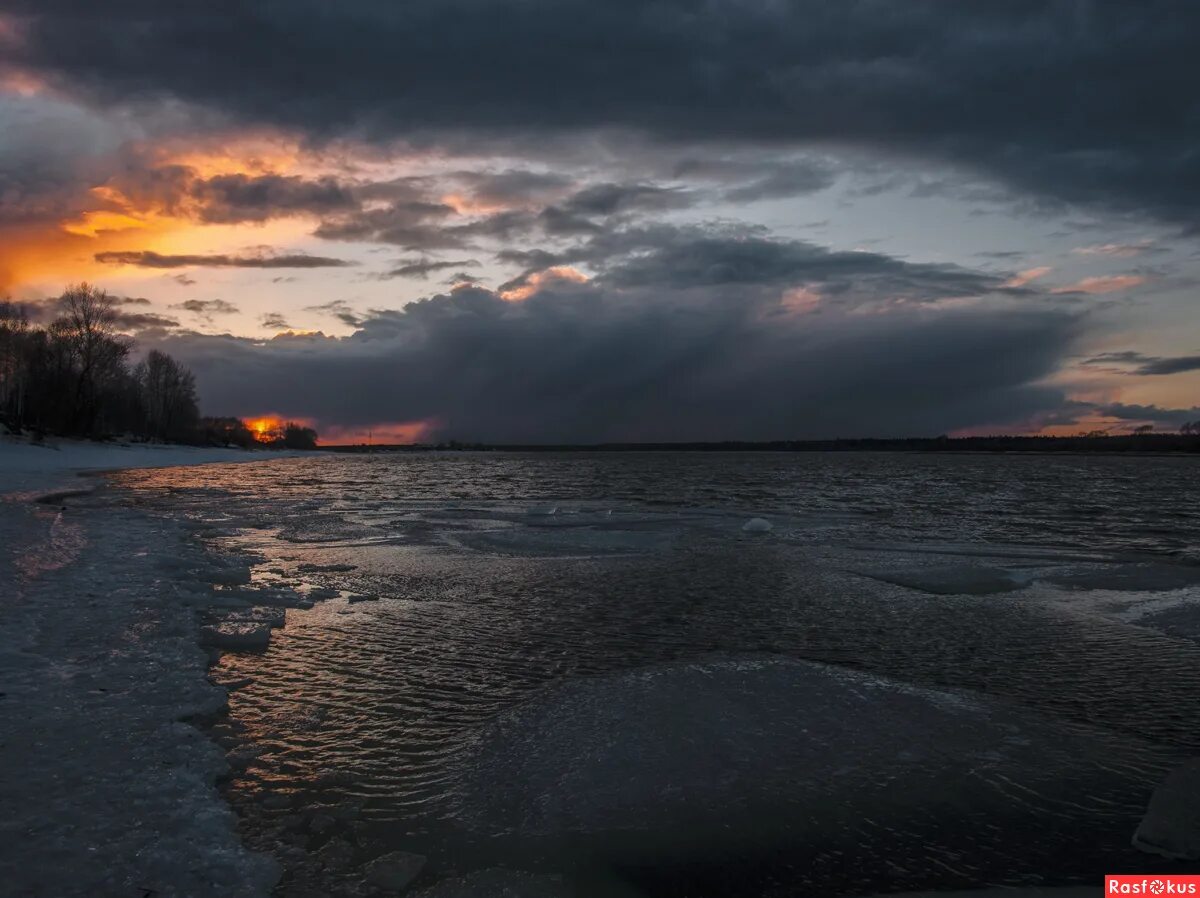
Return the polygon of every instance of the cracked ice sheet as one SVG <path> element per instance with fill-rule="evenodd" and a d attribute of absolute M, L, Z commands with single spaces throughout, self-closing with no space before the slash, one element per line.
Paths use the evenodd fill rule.
<path fill-rule="evenodd" d="M 843 858 L 868 887 L 896 880 L 891 858 L 911 858 L 916 866 L 903 877 L 909 882 L 996 882 L 1000 876 L 1035 876 L 1064 825 L 1079 829 L 1080 873 L 1112 860 L 1138 861 L 1128 841 L 1171 754 L 1139 741 L 1063 724 L 1000 700 L 925 689 L 828 666 L 745 656 L 702 663 L 668 665 L 568 683 L 503 716 L 481 742 L 463 798 L 462 820 L 478 831 L 499 838 L 562 839 L 594 856 L 637 867 L 653 855 L 655 864 L 686 876 L 713 857 L 714 845 L 729 853 L 725 870 L 751 856 L 785 857 L 792 886 L 804 886 L 805 864 L 823 853 Z"/>

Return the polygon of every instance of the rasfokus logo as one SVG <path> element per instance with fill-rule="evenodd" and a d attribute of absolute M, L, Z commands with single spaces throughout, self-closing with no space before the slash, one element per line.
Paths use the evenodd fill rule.
<path fill-rule="evenodd" d="M 1104 895 L 1156 896 L 1200 895 L 1200 875 L 1140 874 L 1127 874 L 1123 875 L 1106 875 Z"/>

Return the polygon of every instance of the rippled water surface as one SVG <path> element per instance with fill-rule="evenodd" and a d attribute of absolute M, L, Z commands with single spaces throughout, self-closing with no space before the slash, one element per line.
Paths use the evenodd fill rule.
<path fill-rule="evenodd" d="M 416 453 L 301 458 L 251 464 L 128 472 L 114 478 L 131 503 L 188 520 L 215 549 L 250 559 L 253 581 L 235 589 L 245 603 L 284 591 L 296 599 L 264 653 L 223 655 L 213 677 L 233 685 L 230 719 L 215 727 L 238 771 L 227 787 L 254 844 L 275 849 L 288 868 L 282 894 L 374 894 L 367 872 L 377 856 L 402 849 L 428 858 L 412 888 L 438 894 L 498 894 L 497 887 L 469 890 L 480 870 L 500 867 L 530 877 L 519 894 L 620 896 L 843 895 L 989 884 L 1094 882 L 1104 871 L 1147 867 L 1128 840 L 1162 773 L 1200 748 L 1200 497 L 1194 459 L 872 454 L 588 454 Z M 773 524 L 766 534 L 742 529 L 755 516 Z"/>

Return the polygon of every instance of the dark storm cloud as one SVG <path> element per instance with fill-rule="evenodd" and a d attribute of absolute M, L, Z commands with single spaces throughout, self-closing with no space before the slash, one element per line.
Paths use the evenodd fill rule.
<path fill-rule="evenodd" d="M 334 258 L 294 254 L 240 256 L 223 254 L 166 255 L 151 251 L 109 251 L 95 254 L 94 259 L 99 263 L 130 265 L 147 268 L 167 269 L 185 267 L 286 268 L 305 268 L 346 267 L 357 263 Z"/>
<path fill-rule="evenodd" d="M 1134 351 L 1121 351 L 1102 354 L 1085 360 L 1084 364 L 1092 366 L 1126 368 L 1127 372 L 1136 375 L 1167 375 L 1200 370 L 1200 355 L 1162 357 L 1145 355 Z"/>
<path fill-rule="evenodd" d="M 950 4 L 936 0 L 773 3 L 718 0 L 710 3 L 567 0 L 538 4 L 507 0 L 366 0 L 334 6 L 315 0 L 230 2 L 216 9 L 206 0 L 153 4 L 140 0 L 10 0 L 6 7 L 24 20 L 9 62 L 100 102 L 160 96 L 191 101 L 252 123 L 272 122 L 322 136 L 441 138 L 471 145 L 482 136 L 531 144 L 547 134 L 610 128 L 641 131 L 664 141 L 839 143 L 958 163 L 1047 198 L 1151 213 L 1193 227 L 1199 226 L 1200 154 L 1195 153 L 1200 5 L 1172 0 L 987 0 Z"/>
<path fill-rule="evenodd" d="M 501 441 L 668 440 L 939 433 L 959 428 L 1020 422 L 1064 407 L 1064 394 L 1042 382 L 1057 370 L 1081 329 L 1079 316 L 1011 297 L 955 308 L 909 305 L 862 316 L 836 304 L 819 314 L 797 313 L 760 285 L 739 284 L 720 290 L 631 287 L 550 279 L 544 281 L 522 302 L 506 301 L 499 293 L 467 285 L 395 311 L 375 311 L 359 318 L 351 337 L 269 341 L 185 334 L 164 339 L 164 347 L 196 370 L 205 408 L 237 411 L 268 407 L 333 425 L 435 419 L 443 423 L 440 435 Z M 329 303 L 324 311 L 348 311 L 344 303 Z"/>

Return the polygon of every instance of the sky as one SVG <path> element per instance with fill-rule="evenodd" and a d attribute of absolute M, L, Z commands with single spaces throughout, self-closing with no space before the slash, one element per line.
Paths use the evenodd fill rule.
<path fill-rule="evenodd" d="M 1182 0 L 904 0 L 659 0 L 342 0 L 173 0 L 0 0 L 0 293 L 43 313 L 67 284 L 86 279 L 120 298 L 121 323 L 142 351 L 163 348 L 194 370 L 204 414 L 289 417 L 315 425 L 325 441 L 603 442 L 1125 431 L 1148 423 L 1163 431 L 1200 418 L 1200 5 Z"/>

